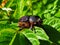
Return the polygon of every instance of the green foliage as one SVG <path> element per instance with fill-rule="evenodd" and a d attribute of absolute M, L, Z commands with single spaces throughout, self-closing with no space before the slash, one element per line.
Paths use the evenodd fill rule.
<path fill-rule="evenodd" d="M 60 45 L 60 0 L 7 0 L 9 1 L 6 0 L 7 2 L 4 7 L 0 8 L 0 45 Z M 44 26 L 40 27 L 35 26 L 34 28 L 36 29 L 33 31 L 29 29 L 24 29 L 21 31 L 17 31 L 19 30 L 18 23 L 19 18 L 26 15 L 29 16 L 27 15 L 32 15 L 33 12 L 33 15 L 38 15 L 41 19 L 42 17 L 43 22 L 42 25 Z M 0 0 L 0 6 L 2 4 L 2 0 Z M 35 31 L 37 32 L 34 32 Z"/>
<path fill-rule="evenodd" d="M 39 45 L 40 44 L 37 37 L 36 36 L 31 30 L 26 29 L 23 33 L 28 39 L 28 41 L 29 39 L 32 44 L 33 45 Z"/>

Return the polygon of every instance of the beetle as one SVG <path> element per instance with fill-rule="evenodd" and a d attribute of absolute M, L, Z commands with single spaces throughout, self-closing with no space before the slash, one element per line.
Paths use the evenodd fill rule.
<path fill-rule="evenodd" d="M 36 26 L 40 27 L 42 24 L 42 19 L 38 16 L 24 16 L 20 18 L 18 22 L 18 26 L 22 29 L 19 30 L 21 30 L 25 28 L 30 28 L 32 31 L 35 25 Z"/>

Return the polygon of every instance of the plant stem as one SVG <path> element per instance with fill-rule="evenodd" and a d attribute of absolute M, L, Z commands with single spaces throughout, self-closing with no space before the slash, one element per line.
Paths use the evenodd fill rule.
<path fill-rule="evenodd" d="M 10 43 L 8 44 L 11 45 L 12 45 L 16 37 L 17 33 L 16 32 L 12 39 Z"/>

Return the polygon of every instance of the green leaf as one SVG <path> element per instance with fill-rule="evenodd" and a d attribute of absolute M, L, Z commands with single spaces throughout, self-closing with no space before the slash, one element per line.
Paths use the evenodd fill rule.
<path fill-rule="evenodd" d="M 36 34 L 37 38 L 39 39 L 48 41 L 49 39 L 48 35 L 46 33 L 42 28 L 36 27 L 35 26 Z"/>
<path fill-rule="evenodd" d="M 0 26 L 0 30 L 5 29 L 12 28 L 10 29 L 18 30 L 19 29 L 17 23 L 9 24 L 7 24 L 7 21 L 1 21 Z"/>
<path fill-rule="evenodd" d="M 10 45 L 20 45 L 20 36 L 18 32 L 16 32 L 11 41 L 9 44 Z"/>
<path fill-rule="evenodd" d="M 0 24 L 6 24 L 8 22 L 6 21 L 0 21 Z"/>
<path fill-rule="evenodd" d="M 8 45 L 11 40 L 11 39 L 13 36 L 15 32 L 13 29 L 4 29 L 0 31 L 0 45 Z"/>
<path fill-rule="evenodd" d="M 20 45 L 32 45 L 28 39 L 21 33 L 20 34 L 20 39 L 19 37 L 20 41 Z"/>
<path fill-rule="evenodd" d="M 23 16 L 23 10 L 25 5 L 25 1 L 23 0 L 18 0 L 17 3 L 17 8 L 15 13 L 17 13 L 13 15 L 16 15 L 15 18 L 21 18 L 19 17 Z"/>
<path fill-rule="evenodd" d="M 19 32 L 21 31 L 17 32 L 16 33 L 13 37 L 9 45 L 31 45 L 31 44 L 27 38 L 21 33 Z"/>
<path fill-rule="evenodd" d="M 10 43 L 8 44 L 11 45 L 12 45 L 16 37 L 17 33 L 16 32 L 12 39 Z"/>
<path fill-rule="evenodd" d="M 30 30 L 28 29 L 26 29 L 22 32 L 32 44 L 33 45 L 40 45 L 39 41 L 35 34 Z"/>
<path fill-rule="evenodd" d="M 51 18 L 51 14 L 50 13 L 46 13 L 45 15 L 44 13 L 44 17 L 48 19 L 49 18 Z"/>
<path fill-rule="evenodd" d="M 9 7 L 7 8 L 11 7 L 12 4 L 14 0 L 8 0 L 7 5 L 6 3 L 6 7 Z"/>
<path fill-rule="evenodd" d="M 59 37 L 60 33 L 60 19 L 59 18 L 55 18 L 53 17 L 49 19 L 45 19 L 44 22 L 44 28 L 47 33 L 49 36 L 50 40 L 56 43 L 59 43 L 60 45 L 59 41 L 60 43 L 60 35 Z"/>
<path fill-rule="evenodd" d="M 56 17 L 60 17 L 60 9 L 55 15 Z"/>
<path fill-rule="evenodd" d="M 57 31 L 59 31 L 60 33 L 60 19 L 58 18 L 51 17 L 53 18 L 45 19 L 43 23 L 44 24 L 46 24 L 51 26 L 57 29 Z"/>
<path fill-rule="evenodd" d="M 47 7 L 47 9 L 51 9 L 53 6 L 53 4 L 49 4 Z"/>
<path fill-rule="evenodd" d="M 47 0 L 43 0 L 43 3 L 46 4 L 47 2 Z"/>

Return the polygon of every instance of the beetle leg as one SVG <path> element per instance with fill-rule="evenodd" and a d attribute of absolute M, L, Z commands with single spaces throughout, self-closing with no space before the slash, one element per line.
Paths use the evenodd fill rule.
<path fill-rule="evenodd" d="M 23 28 L 22 27 L 18 30 L 21 31 Z"/>
<path fill-rule="evenodd" d="M 36 33 L 35 27 L 33 30 L 34 30 L 34 33 Z"/>
<path fill-rule="evenodd" d="M 30 30 L 31 30 L 35 33 L 36 33 L 33 23 L 31 23 L 30 26 Z"/>
<path fill-rule="evenodd" d="M 30 28 L 30 30 L 34 31 L 33 30 L 33 25 L 31 23 Z"/>

